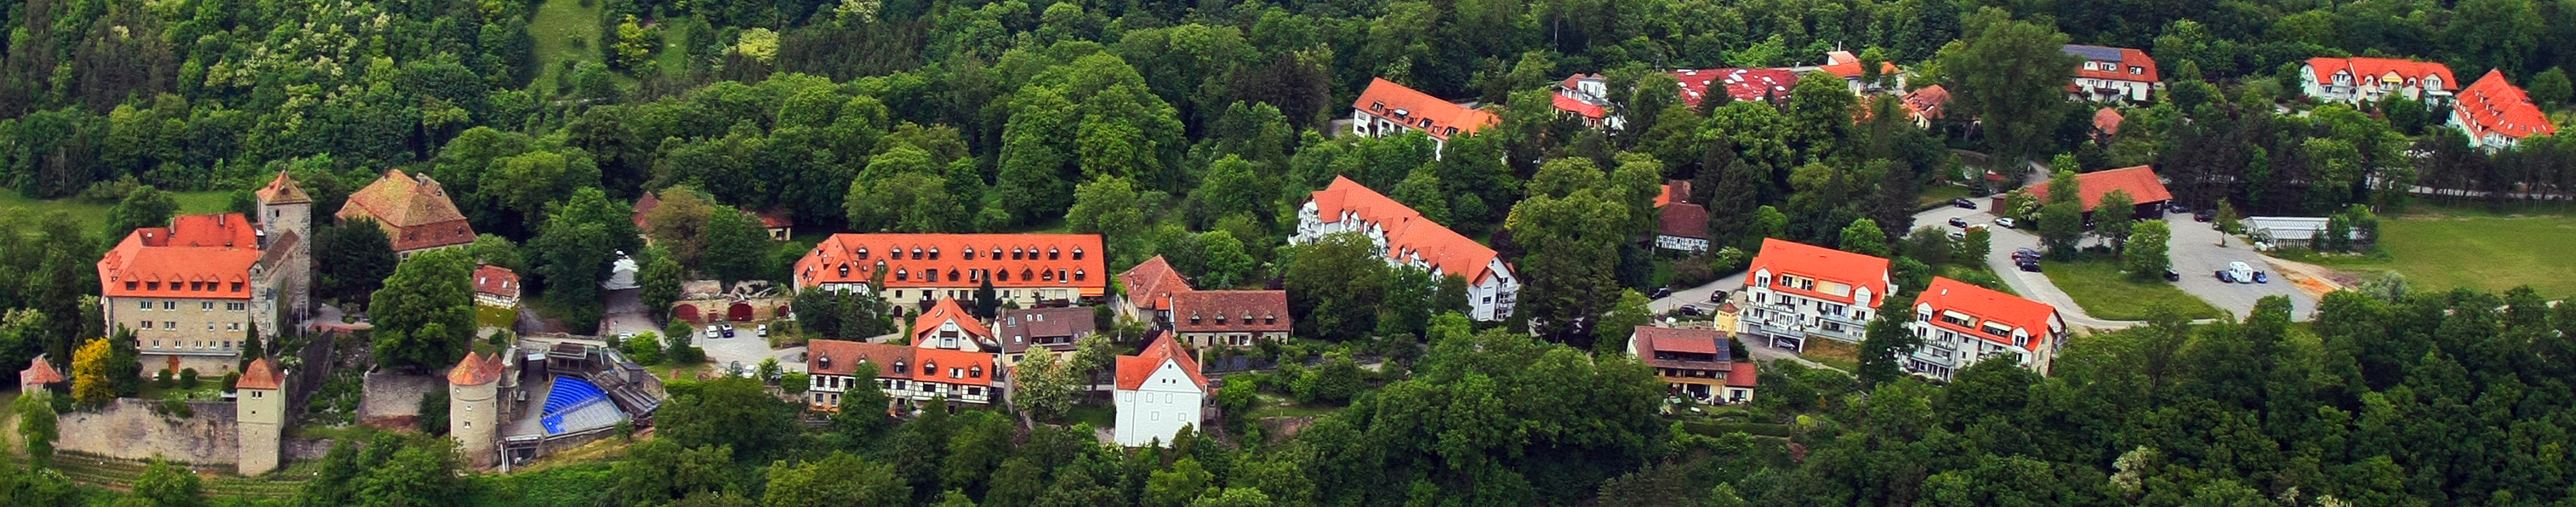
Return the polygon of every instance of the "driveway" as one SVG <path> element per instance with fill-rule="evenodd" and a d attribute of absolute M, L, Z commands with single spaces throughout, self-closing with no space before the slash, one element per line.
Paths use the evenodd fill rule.
<path fill-rule="evenodd" d="M 609 291 L 604 300 L 604 311 L 599 332 L 603 336 L 614 336 L 624 333 L 633 333 L 656 332 L 661 330 L 661 326 L 655 323 L 650 313 L 640 300 L 640 290 L 635 289 Z"/>
<path fill-rule="evenodd" d="M 1738 272 L 1697 287 L 1677 290 L 1667 297 L 1650 301 L 1649 309 L 1657 315 L 1666 314 L 1684 305 L 1695 305 L 1704 310 L 1714 310 L 1715 305 L 1708 302 L 1711 294 L 1719 290 L 1732 292 L 1742 287 L 1745 274 Z"/>
<path fill-rule="evenodd" d="M 763 359 L 777 358 L 784 372 L 805 372 L 803 358 L 806 348 L 802 346 L 778 349 L 770 349 L 766 338 L 759 337 L 755 331 L 757 324 L 744 323 L 735 325 L 736 337 L 707 339 L 702 325 L 693 334 L 693 343 L 706 351 L 710 365 L 723 370 L 738 361 L 745 369 L 756 368 Z"/>
<path fill-rule="evenodd" d="M 2306 320 L 2312 317 L 2317 308 L 2317 301 L 2283 278 L 2265 262 L 2266 258 L 2239 238 L 2226 237 L 2209 224 L 2195 221 L 2187 214 L 2171 214 L 2165 218 L 2174 234 L 2168 249 L 2174 268 L 2183 278 L 2175 284 L 2185 291 L 2241 319 L 2247 317 L 2261 298 L 2278 295 L 2290 298 L 2293 320 Z M 2236 261 L 2244 262 L 2257 270 L 2267 272 L 2269 284 L 2241 284 L 2220 282 L 2213 273 Z"/>

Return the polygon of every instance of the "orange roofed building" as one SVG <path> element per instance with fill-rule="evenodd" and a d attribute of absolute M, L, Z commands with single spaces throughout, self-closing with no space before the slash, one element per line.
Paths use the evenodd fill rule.
<path fill-rule="evenodd" d="M 921 308 L 920 304 L 946 298 L 971 300 L 983 281 L 990 279 L 998 297 L 1031 308 L 1047 301 L 1075 301 L 1105 297 L 1108 283 L 1101 237 L 1096 234 L 914 234 L 842 233 L 826 238 L 794 264 L 793 276 L 797 286 L 837 291 L 871 291 L 900 308 Z M 881 280 L 883 287 L 871 286 Z"/>
<path fill-rule="evenodd" d="M 1809 338 L 1816 337 L 1851 343 L 1859 343 L 1874 312 L 1894 290 L 1889 259 L 1767 238 L 1746 273 L 1743 300 L 1749 303 L 1738 320 L 1737 334 L 1768 338 L 1772 346 L 1799 351 Z"/>
<path fill-rule="evenodd" d="M 1160 325 L 1169 323 L 1173 295 L 1194 290 L 1169 264 L 1163 256 L 1157 255 L 1117 275 L 1123 289 L 1114 308 L 1120 315 L 1129 319 Z"/>
<path fill-rule="evenodd" d="M 305 240 L 309 232 L 310 199 L 283 173 L 259 192 L 257 215 L 268 219 L 256 224 L 237 213 L 177 216 L 169 226 L 134 229 L 96 263 L 101 293 L 101 312 L 107 329 L 133 329 L 144 369 L 195 369 L 210 376 L 235 371 L 242 339 L 254 328 L 262 338 L 271 338 L 307 314 L 311 264 Z"/>
<path fill-rule="evenodd" d="M 807 366 L 810 384 L 806 396 L 809 406 L 817 410 L 836 411 L 844 393 L 864 382 L 872 381 L 894 402 L 909 404 L 944 397 L 948 402 L 981 405 L 992 403 L 998 392 L 994 385 L 998 372 L 992 354 L 966 351 L 832 340 L 814 340 L 808 343 Z M 873 372 L 857 371 L 857 365 L 863 362 L 874 364 Z"/>
<path fill-rule="evenodd" d="M 2152 92 L 2163 88 L 2157 63 L 2141 50 L 2125 48 L 2069 44 L 2062 46 L 2062 52 L 2080 59 L 2071 82 L 2066 88 L 2071 99 L 2098 101 L 2126 101 L 2141 102 L 2149 100 Z"/>
<path fill-rule="evenodd" d="M 2347 58 L 2319 57 L 2309 59 L 2301 64 L 2302 90 L 2305 95 L 2323 100 L 2351 103 L 2384 101 L 2391 94 L 2419 101 L 2445 101 L 2459 90 L 2461 85 L 2445 64 L 2388 58 L 2359 57 Z"/>
<path fill-rule="evenodd" d="M 1408 130 L 1426 133 L 1435 142 L 1435 160 L 1447 141 L 1457 136 L 1472 134 L 1479 130 L 1499 123 L 1499 118 L 1490 113 L 1442 100 L 1382 78 L 1375 78 L 1354 103 L 1352 134 L 1374 137 L 1396 136 Z"/>
<path fill-rule="evenodd" d="M 1347 178 L 1337 177 L 1325 189 L 1313 192 L 1310 200 L 1300 208 L 1298 229 L 1289 239 L 1292 244 L 1309 243 L 1335 233 L 1357 233 L 1371 240 L 1390 264 L 1423 268 L 1437 276 L 1458 275 L 1467 280 L 1471 318 L 1487 322 L 1510 317 L 1521 284 L 1496 251 L 1427 219 L 1410 208 Z"/>
<path fill-rule="evenodd" d="M 955 299 L 943 298 L 914 319 L 910 339 L 914 347 L 929 349 L 958 350 L 971 352 L 998 353 L 1001 347 L 990 328 L 968 312 Z"/>
<path fill-rule="evenodd" d="M 2005 360 L 2046 374 L 2057 350 L 2063 347 L 2068 328 L 2053 306 L 1943 277 L 1936 277 L 1918 297 L 1913 309 L 1914 317 L 1908 326 L 1923 343 L 1900 363 L 1907 372 L 1945 381 L 1951 380 L 1957 370 L 1981 360 Z"/>
<path fill-rule="evenodd" d="M 1732 357 L 1732 336 L 1727 331 L 1636 326 L 1630 338 L 1627 352 L 1642 363 L 1655 369 L 1657 376 L 1668 384 L 1669 395 L 1686 397 L 1703 404 L 1733 404 L 1750 402 L 1757 383 L 1757 368 L 1750 358 Z"/>
<path fill-rule="evenodd" d="M 2512 148 L 2527 137 L 2555 134 L 2556 126 L 2528 96 L 2524 90 L 2510 83 L 2500 71 L 2492 70 L 2461 92 L 2452 108 L 2452 124 L 2466 132 L 2470 146 L 2488 150 Z"/>
<path fill-rule="evenodd" d="M 2115 190 L 2127 192 L 2133 203 L 2130 217 L 2138 219 L 2154 219 L 2162 216 L 2165 204 L 2174 198 L 2151 166 L 2135 166 L 2126 168 L 2104 170 L 2076 175 L 2082 209 L 2090 217 L 2104 196 Z M 2026 193 L 2042 202 L 2046 201 L 2050 184 L 2043 182 L 2025 188 Z M 1993 209 L 2004 209 L 2005 197 L 1999 195 L 1992 200 Z"/>
<path fill-rule="evenodd" d="M 1906 78 L 1902 70 L 1891 62 L 1879 62 L 1881 82 L 1864 82 L 1865 70 L 1860 58 L 1847 50 L 1828 51 L 1825 64 L 1816 69 L 1842 79 L 1853 94 L 1860 95 L 1875 93 L 1897 93 L 1905 90 Z"/>
<path fill-rule="evenodd" d="M 1121 356 L 1116 359 L 1113 402 L 1117 415 L 1112 439 L 1123 446 L 1169 445 L 1182 428 L 1198 426 L 1205 418 L 1209 384 L 1196 359 L 1169 334 L 1164 334 L 1147 345 L 1137 356 Z"/>
<path fill-rule="evenodd" d="M 475 238 L 475 234 L 442 185 L 426 174 L 410 175 L 398 169 L 388 171 L 379 179 L 349 196 L 336 217 L 343 222 L 361 219 L 373 220 L 385 231 L 398 257 L 405 258 L 422 251 L 470 244 Z"/>

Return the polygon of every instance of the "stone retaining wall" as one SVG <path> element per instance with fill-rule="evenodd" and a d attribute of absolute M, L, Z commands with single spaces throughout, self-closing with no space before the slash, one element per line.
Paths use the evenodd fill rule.
<path fill-rule="evenodd" d="M 61 437 L 57 449 L 125 459 L 150 459 L 155 457 L 194 464 L 232 466 L 239 460 L 238 441 L 239 435 L 235 404 L 227 402 L 188 402 L 193 416 L 184 419 L 153 413 L 160 401 L 121 398 L 104 407 L 60 414 Z"/>

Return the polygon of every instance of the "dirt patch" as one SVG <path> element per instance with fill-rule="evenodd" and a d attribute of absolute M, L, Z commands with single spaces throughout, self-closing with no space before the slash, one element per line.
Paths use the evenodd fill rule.
<path fill-rule="evenodd" d="M 418 430 L 420 415 L 401 415 L 399 416 L 373 417 L 363 419 L 360 423 L 367 426 L 385 430 L 408 431 Z"/>
<path fill-rule="evenodd" d="M 2338 291 L 2351 289 L 2358 283 L 2360 276 L 2312 264 L 2275 258 L 2267 256 L 2262 258 L 2286 281 L 2302 292 L 2313 298 L 2321 299 L 2327 294 Z"/>
<path fill-rule="evenodd" d="M 1847 343 L 1829 339 L 1811 338 L 1806 343 L 1803 351 L 1798 354 L 1803 357 L 1830 359 L 1856 363 L 1858 356 L 1857 344 Z"/>

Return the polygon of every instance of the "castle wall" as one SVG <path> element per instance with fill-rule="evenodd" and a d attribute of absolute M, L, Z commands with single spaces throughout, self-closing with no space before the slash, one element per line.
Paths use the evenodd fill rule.
<path fill-rule="evenodd" d="M 162 402 L 120 398 L 101 408 L 61 414 L 58 426 L 62 431 L 56 449 L 118 458 L 142 460 L 156 457 L 192 464 L 234 466 L 239 458 L 239 428 L 234 404 L 225 402 L 188 402 L 193 417 L 181 418 L 152 413 L 152 408 Z"/>

